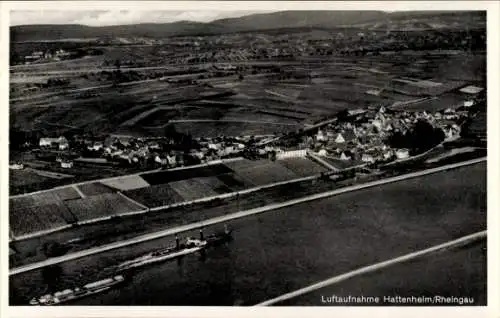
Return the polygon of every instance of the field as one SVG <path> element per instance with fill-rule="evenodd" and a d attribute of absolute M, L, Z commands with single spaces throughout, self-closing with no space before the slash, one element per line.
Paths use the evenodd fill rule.
<path fill-rule="evenodd" d="M 10 229 L 16 236 L 41 231 L 48 230 L 66 225 L 70 222 L 72 217 L 63 204 L 57 204 L 49 204 L 17 208 L 9 210 L 9 219 Z"/>
<path fill-rule="evenodd" d="M 450 108 L 457 108 L 463 106 L 464 101 L 468 99 L 467 95 L 451 92 L 443 94 L 437 97 L 433 97 L 427 100 L 406 105 L 400 105 L 391 107 L 391 108 L 400 110 L 415 111 L 429 111 L 433 112 Z"/>
<path fill-rule="evenodd" d="M 403 55 L 366 57 L 362 59 L 351 57 L 333 57 L 318 64 L 307 58 L 304 63 L 289 62 L 282 66 L 289 69 L 302 69 L 315 74 L 312 82 L 297 84 L 270 78 L 268 74 L 249 75 L 240 81 L 232 77 L 208 78 L 197 84 L 186 84 L 180 87 L 175 84 L 155 80 L 124 85 L 117 88 L 105 83 L 81 83 L 81 79 L 72 79 L 74 87 L 64 92 L 55 88 L 11 100 L 11 123 L 25 130 L 42 130 L 49 134 L 62 133 L 79 129 L 96 133 L 112 133 L 139 136 L 162 136 L 168 120 L 188 120 L 172 123 L 178 131 L 189 133 L 196 137 L 255 135 L 281 133 L 299 129 L 303 123 L 314 117 L 328 115 L 343 109 L 384 104 L 390 105 L 395 102 L 415 99 L 421 92 L 405 92 L 414 88 L 418 90 L 427 89 L 401 82 L 401 89 L 395 88 L 393 78 L 398 77 L 410 82 L 407 77 L 442 83 L 433 94 L 440 94 L 464 84 L 483 85 L 485 57 L 480 54 L 463 54 L 455 56 L 411 56 Z M 87 61 L 70 61 L 59 64 L 33 66 L 34 69 L 66 68 L 83 70 L 84 67 L 97 67 L 102 61 L 102 57 L 93 57 Z M 440 101 L 409 105 L 407 109 L 414 107 L 431 109 L 463 102 L 462 97 L 450 96 L 445 92 Z M 143 50 L 152 59 L 159 58 L 151 48 L 111 48 L 105 55 L 111 52 L 139 57 Z M 232 85 L 227 89 L 216 89 L 203 86 L 212 82 L 225 81 Z M 383 89 L 378 96 L 367 94 L 368 89 Z M 19 67 L 16 72 L 29 72 L 31 67 Z M 198 122 L 194 120 L 214 120 L 214 122 Z"/>
<path fill-rule="evenodd" d="M 236 174 L 248 183 L 257 186 L 294 179 L 298 178 L 299 176 L 287 168 L 279 164 L 279 161 L 274 162 L 267 160 L 249 161 L 251 160 L 242 160 L 225 164 L 237 173 Z"/>
<path fill-rule="evenodd" d="M 43 205 L 61 202 L 65 200 L 70 200 L 80 198 L 79 194 L 71 187 L 63 188 L 45 192 L 38 193 L 30 195 L 15 197 L 10 197 L 10 206 L 15 209 L 19 207 L 26 207 Z"/>
<path fill-rule="evenodd" d="M 64 188 L 49 192 L 41 193 L 28 196 L 13 198 L 9 200 L 9 219 L 10 228 L 16 235 L 20 235 L 59 227 L 76 221 L 75 216 L 65 207 L 65 202 L 76 199 L 80 197 L 74 189 L 70 188 Z"/>
<path fill-rule="evenodd" d="M 149 207 L 155 207 L 168 205 L 186 201 L 196 200 L 205 197 L 214 196 L 219 194 L 228 193 L 245 189 L 251 186 L 250 184 L 243 182 L 239 176 L 231 172 L 223 172 L 227 170 L 219 168 L 216 169 L 221 173 L 210 176 L 199 177 L 192 175 L 188 178 L 179 180 L 175 179 L 170 179 L 171 181 L 153 185 L 139 189 L 132 190 L 124 192 L 125 195 Z"/>
<path fill-rule="evenodd" d="M 266 160 L 254 161 L 242 160 L 190 169 L 170 170 L 144 174 L 140 176 L 126 177 L 109 181 L 87 183 L 76 186 L 86 196 L 82 199 L 78 192 L 71 187 L 10 199 L 10 209 L 12 217 L 11 227 L 16 235 L 24 234 L 56 227 L 78 221 L 84 221 L 143 209 L 114 192 L 123 190 L 125 195 L 148 207 L 155 207 L 193 200 L 241 190 L 256 186 L 294 179 L 319 173 L 326 170 L 308 159 L 293 158 L 273 162 Z M 14 224 L 21 215 L 25 215 L 28 220 Z"/>
<path fill-rule="evenodd" d="M 107 187 L 110 187 L 116 189 L 120 191 L 123 191 L 135 189 L 146 187 L 150 186 L 149 185 L 144 179 L 139 176 L 125 176 L 120 178 L 109 180 L 102 181 L 101 183 Z"/>
<path fill-rule="evenodd" d="M 227 186 L 232 191 L 230 192 L 238 191 L 242 190 L 248 187 L 249 185 L 245 183 L 245 181 L 240 177 L 234 173 L 224 173 L 226 174 L 221 174 L 217 176 L 217 179 Z"/>
<path fill-rule="evenodd" d="M 139 189 L 130 190 L 124 192 L 125 195 L 135 200 L 140 203 L 149 207 L 154 207 L 168 205 L 184 201 L 184 198 L 177 192 L 168 184 L 156 184 L 158 185 L 153 185 Z"/>
<path fill-rule="evenodd" d="M 184 169 L 162 171 L 158 172 L 143 174 L 140 176 L 151 185 L 155 185 L 190 179 L 200 177 L 208 177 L 215 176 L 220 174 L 232 172 L 228 167 L 222 164 L 215 164 L 201 167 Z"/>
<path fill-rule="evenodd" d="M 169 183 L 169 186 L 182 196 L 185 201 L 190 201 L 198 199 L 205 197 L 210 197 L 218 194 L 212 188 L 205 184 L 196 181 L 196 179 L 186 179 L 188 180 L 177 181 Z"/>
<path fill-rule="evenodd" d="M 21 170 L 9 170 L 9 182 L 10 186 L 18 187 L 22 187 L 30 184 L 39 183 L 50 179 L 51 178 L 41 176 L 31 171 Z"/>
<path fill-rule="evenodd" d="M 84 221 L 102 217 L 111 216 L 118 214 L 142 210 L 142 208 L 119 195 L 120 194 L 108 193 L 97 195 L 95 195 L 80 199 L 68 201 L 64 202 L 71 213 L 74 214 L 79 221 Z"/>
<path fill-rule="evenodd" d="M 285 159 L 281 159 L 276 162 L 293 172 L 300 177 L 304 177 L 318 174 L 328 171 L 328 169 L 322 166 L 307 158 L 289 158 Z"/>
<path fill-rule="evenodd" d="M 183 123 L 178 123 L 172 124 L 178 132 L 189 133 L 194 137 L 206 137 L 229 136 L 245 136 L 258 135 L 279 134 L 297 130 L 302 127 L 299 125 L 281 124 L 277 123 L 273 124 L 265 123 L 237 122 L 187 122 Z"/>
<path fill-rule="evenodd" d="M 9 203 L 10 228 L 16 236 L 54 228 L 73 223 L 115 214 L 140 210 L 142 208 L 132 203 L 128 200 L 117 194 L 111 193 L 110 189 L 98 183 L 90 183 L 78 187 L 89 197 L 81 198 L 75 189 L 68 187 L 41 193 L 26 196 L 10 198 Z"/>
<path fill-rule="evenodd" d="M 77 186 L 80 190 L 85 196 L 89 196 L 100 195 L 104 193 L 111 193 L 115 191 L 111 188 L 99 182 L 94 182 L 92 183 L 87 183 Z"/>

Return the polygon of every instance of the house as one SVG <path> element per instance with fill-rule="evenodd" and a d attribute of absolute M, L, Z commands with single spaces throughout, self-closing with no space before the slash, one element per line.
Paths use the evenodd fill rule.
<path fill-rule="evenodd" d="M 346 161 L 351 160 L 351 156 L 346 153 L 347 152 L 342 152 L 340 156 L 340 160 Z"/>
<path fill-rule="evenodd" d="M 62 136 L 58 138 L 50 138 L 46 137 L 40 138 L 39 142 L 39 146 L 42 147 L 51 147 L 55 145 L 63 144 L 67 144 L 68 142 L 66 138 Z"/>
<path fill-rule="evenodd" d="M 153 150 L 157 150 L 161 149 L 161 148 L 158 142 L 154 141 L 152 143 L 151 141 L 148 145 L 149 149 Z"/>
<path fill-rule="evenodd" d="M 113 151 L 109 154 L 113 157 L 118 157 L 122 155 L 123 154 L 123 150 L 117 150 Z"/>
<path fill-rule="evenodd" d="M 442 128 L 443 131 L 445 135 L 445 140 L 453 139 L 454 135 L 452 128 L 449 126 Z"/>
<path fill-rule="evenodd" d="M 61 167 L 64 168 L 71 168 L 73 167 L 73 163 L 72 161 L 62 160 L 61 163 Z"/>
<path fill-rule="evenodd" d="M 361 160 L 364 162 L 368 162 L 373 163 L 375 161 L 372 155 L 368 154 L 364 153 L 366 154 L 363 154 Z"/>
<path fill-rule="evenodd" d="M 177 163 L 177 161 L 175 155 L 167 155 L 166 158 L 167 159 L 167 163 L 171 166 L 175 166 Z"/>
<path fill-rule="evenodd" d="M 194 150 L 190 152 L 192 156 L 197 158 L 201 160 L 205 157 L 205 154 L 201 151 Z"/>
<path fill-rule="evenodd" d="M 229 146 L 226 146 L 224 149 L 224 153 L 227 154 L 231 154 L 237 152 L 238 152 L 237 148 L 233 145 Z"/>
<path fill-rule="evenodd" d="M 168 163 L 167 157 L 156 155 L 154 159 L 155 162 L 160 164 L 163 165 L 167 165 Z"/>
<path fill-rule="evenodd" d="M 220 148 L 220 144 L 209 143 L 208 146 L 209 149 L 215 150 L 219 150 Z"/>
<path fill-rule="evenodd" d="M 60 150 L 65 150 L 69 149 L 69 143 L 66 141 L 62 141 L 64 142 L 60 142 L 58 148 Z"/>
<path fill-rule="evenodd" d="M 401 148 L 403 149 L 398 149 L 395 154 L 398 159 L 405 159 L 409 157 L 409 150 L 405 148 Z"/>
<path fill-rule="evenodd" d="M 394 155 L 392 151 L 390 150 L 385 150 L 383 154 L 383 158 L 386 160 L 391 159 L 393 156 Z"/>
<path fill-rule="evenodd" d="M 318 132 L 316 136 L 316 140 L 319 141 L 326 141 L 328 138 L 327 137 L 321 129 L 319 130 L 318 131 Z"/>
<path fill-rule="evenodd" d="M 25 166 L 21 163 L 13 163 L 15 164 L 10 164 L 9 167 L 9 169 L 14 170 L 22 170 L 24 167 Z"/>
<path fill-rule="evenodd" d="M 464 107 L 470 107 L 474 105 L 474 101 L 472 100 L 467 100 L 465 101 L 464 102 Z"/>
<path fill-rule="evenodd" d="M 318 155 L 321 156 L 327 156 L 328 153 L 327 152 L 325 149 L 322 149 L 318 151 Z"/>
<path fill-rule="evenodd" d="M 96 142 L 92 145 L 87 147 L 89 150 L 98 151 L 102 150 L 104 146 L 102 142 Z M 109 149 L 108 147 L 107 149 Z"/>
<path fill-rule="evenodd" d="M 375 127 L 377 131 L 381 131 L 383 126 L 383 124 L 381 120 L 377 119 L 373 120 L 372 123 L 373 127 Z"/>
<path fill-rule="evenodd" d="M 335 139 L 335 143 L 346 143 L 344 142 L 346 141 L 344 137 L 340 132 Z"/>
<path fill-rule="evenodd" d="M 459 136 L 460 132 L 460 128 L 458 125 L 454 124 L 451 124 L 446 126 L 442 129 L 445 135 L 445 139 L 447 140 L 455 138 L 455 137 Z"/>

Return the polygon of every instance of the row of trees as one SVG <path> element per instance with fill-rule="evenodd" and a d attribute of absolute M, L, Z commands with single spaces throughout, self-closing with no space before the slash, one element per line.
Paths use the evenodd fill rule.
<path fill-rule="evenodd" d="M 404 133 L 398 131 L 391 134 L 387 139 L 387 143 L 393 148 L 405 148 L 409 149 L 411 154 L 416 154 L 424 152 L 444 141 L 445 135 L 442 129 L 433 127 L 431 124 L 424 120 L 419 120 L 413 127 L 412 129 Z"/>

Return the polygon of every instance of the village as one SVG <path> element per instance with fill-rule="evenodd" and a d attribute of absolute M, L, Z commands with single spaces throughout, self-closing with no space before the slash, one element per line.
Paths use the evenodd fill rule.
<path fill-rule="evenodd" d="M 417 122 L 426 123 L 439 131 L 442 136 L 438 142 L 451 141 L 460 137 L 461 126 L 469 116 L 469 109 L 475 101 L 465 101 L 463 106 L 434 112 L 418 111 L 397 111 L 383 106 L 352 110 L 339 114 L 327 123 L 313 130 L 307 128 L 280 136 L 275 141 L 267 143 L 265 137 L 254 136 L 203 138 L 195 138 L 173 131 L 173 136 L 145 138 L 138 138 L 118 136 L 109 136 L 102 138 L 76 135 L 70 136 L 70 140 L 64 136 L 40 138 L 38 144 L 26 144 L 26 147 L 38 153 L 38 157 L 53 158 L 53 164 L 65 169 L 73 168 L 76 163 L 90 165 L 110 165 L 115 164 L 133 166 L 144 168 L 171 168 L 196 164 L 240 156 L 252 159 L 270 158 L 273 160 L 286 157 L 313 155 L 343 161 L 349 166 L 364 163 L 387 162 L 394 160 L 408 158 L 417 153 L 412 153 L 412 149 L 395 147 L 390 139 L 395 135 L 405 136 L 411 131 Z M 18 170 L 24 168 L 25 162 L 15 162 L 9 168 Z"/>

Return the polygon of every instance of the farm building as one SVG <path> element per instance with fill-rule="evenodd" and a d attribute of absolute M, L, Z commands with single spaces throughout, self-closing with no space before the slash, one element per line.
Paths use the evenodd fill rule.
<path fill-rule="evenodd" d="M 319 131 L 318 129 L 318 132 L 316 136 L 316 140 L 319 141 L 326 141 L 327 139 L 327 137 L 324 132 L 320 129 Z"/>
<path fill-rule="evenodd" d="M 55 138 L 51 138 L 43 137 L 45 138 L 40 138 L 39 142 L 39 146 L 42 147 L 49 147 L 56 146 L 60 147 L 62 145 L 64 149 L 67 149 L 67 146 L 69 146 L 68 141 L 65 137 L 61 136 L 62 137 Z"/>
<path fill-rule="evenodd" d="M 344 143 L 346 141 L 342 134 L 340 133 L 339 133 L 336 138 L 335 141 L 335 143 Z"/>
<path fill-rule="evenodd" d="M 402 149 L 398 149 L 396 152 L 396 157 L 399 159 L 404 159 L 409 157 L 409 150 L 404 148 Z"/>
<path fill-rule="evenodd" d="M 156 156 L 155 156 L 154 160 L 155 162 L 160 164 L 162 165 L 166 165 L 168 163 L 167 158 L 163 156 L 158 155 Z"/>
<path fill-rule="evenodd" d="M 472 100 L 467 100 L 465 101 L 464 102 L 464 107 L 470 107 L 474 105 L 474 101 Z"/>
<path fill-rule="evenodd" d="M 372 155 L 368 154 L 363 154 L 361 160 L 364 162 L 371 162 L 373 163 L 375 161 Z"/>
<path fill-rule="evenodd" d="M 351 160 L 351 156 L 346 153 L 347 152 L 342 152 L 340 156 L 340 160 L 346 161 Z"/>
<path fill-rule="evenodd" d="M 9 169 L 16 170 L 22 170 L 24 167 L 25 166 L 21 163 L 13 163 L 15 164 L 10 164 L 9 167 Z"/>
<path fill-rule="evenodd" d="M 64 168 L 71 168 L 73 167 L 73 163 L 72 161 L 68 161 L 64 160 L 62 161 L 61 162 L 61 167 Z"/>
<path fill-rule="evenodd" d="M 318 151 L 318 155 L 321 156 L 327 156 L 328 153 L 327 152 L 325 149 L 322 149 Z"/>
<path fill-rule="evenodd" d="M 278 152 L 276 155 L 276 159 L 281 159 L 299 157 L 305 157 L 307 154 L 307 150 L 305 149 L 301 149 L 299 150 L 295 150 Z"/>

